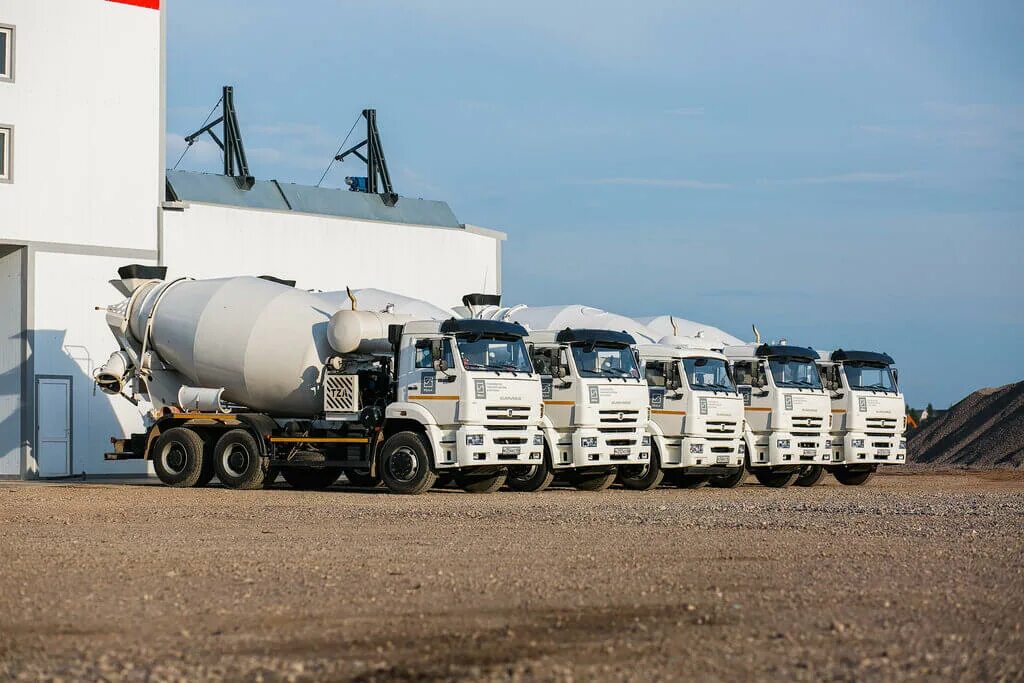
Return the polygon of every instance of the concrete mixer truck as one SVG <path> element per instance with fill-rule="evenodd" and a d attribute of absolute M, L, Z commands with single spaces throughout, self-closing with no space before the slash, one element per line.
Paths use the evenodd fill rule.
<path fill-rule="evenodd" d="M 832 465 L 826 468 L 818 467 L 818 477 L 825 468 L 842 484 L 859 485 L 867 481 L 880 465 L 906 464 L 906 406 L 904 397 L 898 387 L 898 372 L 893 366 L 894 360 L 886 353 L 837 349 L 829 353 L 821 353 L 818 365 L 824 388 L 830 394 L 832 419 L 831 433 Z"/>
<path fill-rule="evenodd" d="M 107 322 L 120 347 L 94 376 L 103 392 L 121 395 L 145 409 L 146 431 L 114 440 L 108 459 L 149 459 L 161 481 L 172 486 L 201 486 L 216 476 L 226 487 L 257 489 L 280 474 L 289 484 L 302 489 L 324 489 L 345 473 L 354 483 L 373 484 L 382 481 L 394 493 L 426 492 L 443 472 L 467 491 L 490 492 L 503 485 L 509 466 L 530 466 L 543 456 L 541 381 L 534 371 L 523 339 L 527 331 L 518 324 L 486 320 L 420 320 L 404 315 L 339 308 L 336 298 L 294 288 L 292 283 L 256 277 L 166 281 L 163 267 L 125 266 L 114 284 L 128 299 L 107 308 Z"/>

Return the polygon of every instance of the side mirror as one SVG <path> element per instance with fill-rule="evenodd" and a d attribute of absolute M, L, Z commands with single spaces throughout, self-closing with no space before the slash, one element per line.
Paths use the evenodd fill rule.
<path fill-rule="evenodd" d="M 552 375 L 559 379 L 564 379 L 568 374 L 564 365 L 557 364 L 552 366 Z"/>
<path fill-rule="evenodd" d="M 435 368 L 439 371 L 444 372 L 448 370 L 448 366 L 446 362 L 443 358 L 435 360 Z"/>
<path fill-rule="evenodd" d="M 832 394 L 831 395 L 831 399 L 834 400 L 839 400 L 843 398 L 845 394 L 843 393 L 845 392 L 837 392 Z"/>
<path fill-rule="evenodd" d="M 767 397 L 770 393 L 767 389 L 763 389 L 763 390 L 757 392 L 753 394 L 754 396 L 761 397 Z"/>

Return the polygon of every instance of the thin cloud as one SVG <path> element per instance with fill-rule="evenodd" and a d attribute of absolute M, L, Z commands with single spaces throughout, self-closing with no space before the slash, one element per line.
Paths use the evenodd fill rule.
<path fill-rule="evenodd" d="M 835 184 L 870 184 L 903 182 L 918 177 L 917 172 L 853 172 L 841 174 L 783 179 L 760 179 L 757 184 L 768 185 L 812 185 Z"/>
<path fill-rule="evenodd" d="M 730 184 L 689 179 L 638 178 L 621 177 L 617 178 L 605 178 L 585 180 L 579 184 L 594 185 L 633 186 L 656 187 L 701 190 L 722 190 L 732 188 Z"/>

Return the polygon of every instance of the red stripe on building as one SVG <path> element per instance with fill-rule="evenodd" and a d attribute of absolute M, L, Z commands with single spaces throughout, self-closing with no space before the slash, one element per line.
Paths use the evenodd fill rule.
<path fill-rule="evenodd" d="M 109 2 L 113 2 L 146 8 L 159 10 L 160 4 L 160 0 L 106 0 Z"/>

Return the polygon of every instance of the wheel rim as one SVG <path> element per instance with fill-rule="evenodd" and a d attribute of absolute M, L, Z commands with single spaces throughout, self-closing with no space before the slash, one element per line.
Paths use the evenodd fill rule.
<path fill-rule="evenodd" d="M 247 448 L 241 444 L 231 444 L 222 456 L 222 466 L 226 473 L 232 476 L 237 477 L 241 477 L 248 468 L 250 460 L 250 454 Z"/>
<path fill-rule="evenodd" d="M 385 468 L 392 479 L 402 482 L 410 482 L 416 479 L 419 469 L 419 461 L 412 449 L 406 446 L 402 446 L 394 451 L 386 460 Z"/>
<path fill-rule="evenodd" d="M 187 454 L 184 447 L 179 443 L 173 442 L 164 447 L 161 453 L 161 463 L 164 470 L 172 474 L 181 474 L 185 469 L 187 461 Z"/>

